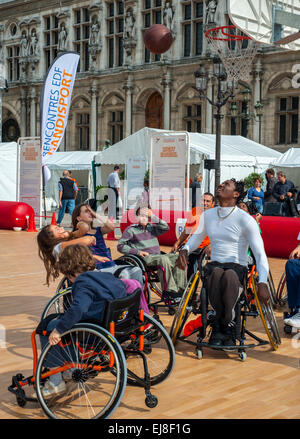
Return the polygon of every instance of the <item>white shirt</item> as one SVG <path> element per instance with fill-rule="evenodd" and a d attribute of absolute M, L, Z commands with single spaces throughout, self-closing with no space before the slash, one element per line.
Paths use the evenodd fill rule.
<path fill-rule="evenodd" d="M 267 283 L 269 267 L 267 258 L 257 222 L 246 212 L 237 207 L 217 207 L 207 210 L 201 215 L 198 227 L 194 233 L 183 248 L 190 253 L 196 249 L 208 234 L 211 245 L 211 260 L 223 263 L 233 262 L 247 267 L 248 255 L 248 248 L 250 247 L 255 257 L 257 270 L 259 275 L 259 282 Z"/>
<path fill-rule="evenodd" d="M 108 175 L 107 183 L 110 188 L 120 188 L 120 181 L 117 171 L 116 173 L 115 171 Z"/>

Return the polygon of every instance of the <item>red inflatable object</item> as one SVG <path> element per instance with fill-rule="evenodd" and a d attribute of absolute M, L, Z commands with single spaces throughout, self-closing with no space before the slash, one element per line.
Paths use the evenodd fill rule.
<path fill-rule="evenodd" d="M 173 41 L 172 33 L 171 33 L 170 29 L 160 24 L 154 24 L 148 28 L 145 32 L 144 37 L 144 43 L 147 49 L 151 52 L 155 54 L 161 54 L 165 52 L 170 48 Z"/>
<path fill-rule="evenodd" d="M 0 229 L 13 229 L 13 227 L 20 227 L 23 229 L 27 229 L 28 226 L 26 216 L 30 217 L 32 214 L 34 218 L 34 211 L 32 207 L 26 203 L 20 202 L 0 201 Z"/>
<path fill-rule="evenodd" d="M 290 252 L 299 244 L 300 238 L 300 218 L 279 217 L 271 216 L 263 216 L 260 225 L 262 232 L 262 236 L 267 256 L 272 257 L 288 259 Z M 187 217 L 187 212 L 171 211 L 163 211 L 153 210 L 153 213 L 160 218 L 164 219 L 168 224 L 170 228 L 168 232 L 158 237 L 159 245 L 171 246 L 176 242 L 176 224 L 178 219 Z M 134 214 L 134 210 L 129 210 L 123 215 L 120 226 L 122 233 L 131 224 L 137 223 L 137 219 Z"/>

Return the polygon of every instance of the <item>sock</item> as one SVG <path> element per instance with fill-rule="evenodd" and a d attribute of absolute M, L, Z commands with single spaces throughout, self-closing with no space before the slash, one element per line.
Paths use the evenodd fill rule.
<path fill-rule="evenodd" d="M 51 383 L 55 386 L 58 386 L 62 381 L 62 375 L 60 371 L 59 373 L 57 373 L 53 375 L 51 375 L 49 379 Z"/>

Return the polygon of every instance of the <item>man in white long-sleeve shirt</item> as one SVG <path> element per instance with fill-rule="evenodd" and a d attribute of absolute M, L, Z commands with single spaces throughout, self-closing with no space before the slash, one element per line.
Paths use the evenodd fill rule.
<path fill-rule="evenodd" d="M 262 240 L 257 223 L 250 215 L 237 207 L 237 202 L 245 196 L 243 182 L 238 182 L 233 179 L 224 181 L 217 189 L 216 196 L 219 202 L 219 206 L 204 212 L 200 219 L 198 228 L 179 253 L 178 264 L 182 269 L 186 266 L 189 254 L 197 248 L 207 234 L 211 243 L 211 262 L 206 265 L 205 272 L 205 285 L 210 303 L 216 313 L 211 336 L 209 342 L 215 345 L 235 345 L 234 330 L 234 311 L 235 305 L 243 289 L 243 283 L 247 272 L 248 250 L 249 246 L 253 252 L 259 277 L 258 292 L 260 300 L 265 304 L 269 298 L 267 282 L 269 267 Z"/>

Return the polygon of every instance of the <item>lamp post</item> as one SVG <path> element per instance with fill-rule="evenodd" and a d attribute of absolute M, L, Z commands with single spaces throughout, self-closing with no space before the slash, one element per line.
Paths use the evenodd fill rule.
<path fill-rule="evenodd" d="M 249 103 L 251 100 L 251 90 L 247 87 L 245 87 L 242 92 L 243 98 L 245 105 L 244 111 L 240 112 L 236 103 L 232 102 L 230 110 L 231 116 L 232 118 L 241 117 L 245 122 L 245 129 L 244 134 L 243 132 L 244 137 L 248 137 L 248 131 L 250 119 L 259 122 L 259 142 L 261 142 L 261 118 L 263 115 L 263 104 L 258 100 L 254 107 L 255 112 L 251 112 L 249 107 Z"/>
<path fill-rule="evenodd" d="M 213 77 L 215 77 L 217 81 L 217 90 L 216 99 L 210 99 L 206 94 L 208 76 L 205 70 L 201 65 L 194 74 L 195 78 L 195 87 L 201 98 L 205 98 L 216 110 L 214 117 L 216 120 L 216 136 L 215 159 L 214 167 L 215 171 L 215 194 L 220 182 L 220 170 L 221 148 L 221 123 L 224 116 L 222 113 L 222 108 L 227 102 L 229 98 L 233 98 L 234 82 L 227 82 L 227 75 L 224 66 L 219 58 L 213 58 Z"/>
<path fill-rule="evenodd" d="M 8 89 L 7 81 L 5 78 L 5 72 L 4 65 L 2 61 L 2 59 L 0 59 L 0 144 L 2 141 L 2 93 L 4 89 L 7 93 Z M 1 56 L 1 51 L 0 54 Z"/>

